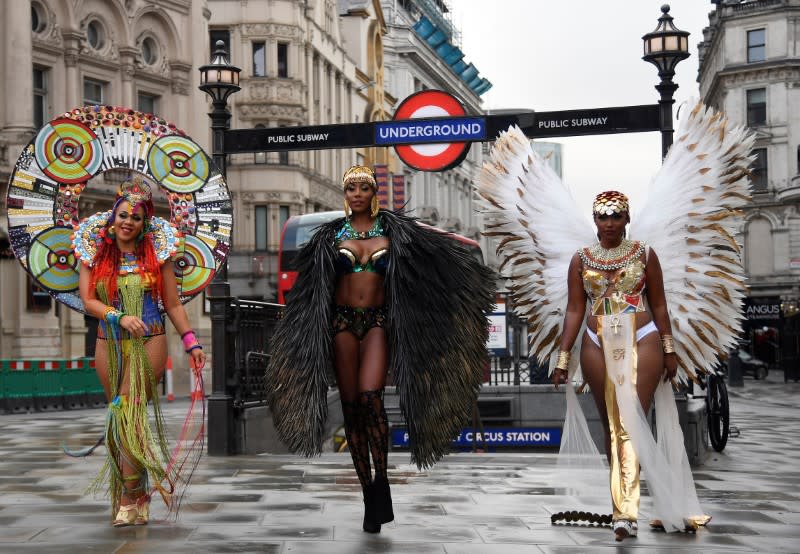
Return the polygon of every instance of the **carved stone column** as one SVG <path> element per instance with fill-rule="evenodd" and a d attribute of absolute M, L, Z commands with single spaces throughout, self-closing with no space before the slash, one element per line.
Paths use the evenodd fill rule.
<path fill-rule="evenodd" d="M 135 60 L 138 49 L 131 47 L 119 47 L 121 78 L 122 82 L 121 89 L 121 97 L 122 106 L 138 109 L 138 99 L 136 94 L 134 78 L 135 74 Z"/>
<path fill-rule="evenodd" d="M 77 32 L 64 32 L 63 36 L 64 42 L 65 78 L 65 95 L 66 109 L 70 109 L 82 105 L 83 92 L 81 83 L 79 83 L 77 63 L 78 64 L 81 34 Z"/>
<path fill-rule="evenodd" d="M 6 94 L 4 100 L 5 132 L 14 143 L 28 142 L 25 137 L 29 138 L 34 129 L 33 118 L 33 85 L 31 76 L 32 66 L 32 31 L 31 8 L 29 2 L 6 2 L 4 6 L 4 26 L 5 67 L 4 78 L 6 83 L 14 87 L 14 94 Z"/>

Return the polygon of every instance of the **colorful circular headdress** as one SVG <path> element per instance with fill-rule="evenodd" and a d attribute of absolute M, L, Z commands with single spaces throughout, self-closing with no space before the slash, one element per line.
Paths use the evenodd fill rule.
<path fill-rule="evenodd" d="M 87 106 L 66 113 L 45 125 L 22 151 L 15 165 L 9 184 L 7 198 L 9 239 L 16 257 L 33 278 L 55 298 L 71 308 L 84 311 L 78 292 L 79 259 L 90 260 L 96 251 L 96 241 L 111 212 L 101 212 L 79 222 L 78 200 L 91 178 L 111 169 L 130 170 L 157 184 L 169 202 L 170 220 L 149 217 L 158 257 L 173 256 L 181 301 L 186 302 L 204 289 L 224 262 L 230 248 L 233 222 L 232 204 L 226 182 L 203 149 L 173 124 L 156 116 L 121 107 Z M 136 202 L 146 202 L 149 191 L 135 188 L 136 178 L 131 186 L 120 192 Z M 73 250 L 72 233 L 77 241 Z"/>
<path fill-rule="evenodd" d="M 627 196 L 620 192 L 616 191 L 606 191 L 596 195 L 593 205 L 593 214 L 598 215 L 610 215 L 614 213 L 629 212 L 629 205 Z"/>
<path fill-rule="evenodd" d="M 351 167 L 343 174 L 342 185 L 344 187 L 351 183 L 359 183 L 364 182 L 369 183 L 372 188 L 377 190 L 377 185 L 373 171 L 368 167 L 359 165 L 355 165 Z"/>

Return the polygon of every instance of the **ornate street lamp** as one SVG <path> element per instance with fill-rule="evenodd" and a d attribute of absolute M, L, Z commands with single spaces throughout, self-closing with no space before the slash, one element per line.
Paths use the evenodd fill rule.
<path fill-rule="evenodd" d="M 198 87 L 212 98 L 213 111 L 209 115 L 212 121 L 212 154 L 215 162 L 224 177 L 226 173 L 226 160 L 224 152 L 224 132 L 228 129 L 231 115 L 227 108 L 227 100 L 230 95 L 240 90 L 239 81 L 240 68 L 231 65 L 223 41 L 219 40 L 215 43 L 216 49 L 209 64 L 199 67 L 201 85 Z"/>
<path fill-rule="evenodd" d="M 228 388 L 230 361 L 233 356 L 232 345 L 228 344 L 226 327 L 230 310 L 230 286 L 227 280 L 227 258 L 209 286 L 210 315 L 212 323 L 212 390 L 208 402 L 208 454 L 213 455 L 229 455 L 237 452 L 236 439 L 235 416 L 233 408 L 233 398 Z M 227 100 L 230 95 L 240 90 L 239 81 L 240 69 L 230 64 L 223 41 L 218 41 L 210 63 L 199 68 L 201 85 L 198 87 L 211 97 L 213 109 L 210 113 L 212 134 L 212 157 L 223 177 L 226 177 L 226 157 L 224 144 L 225 132 L 229 129 L 231 115 L 227 107 Z"/>
<path fill-rule="evenodd" d="M 659 101 L 662 138 L 662 158 L 665 156 L 673 140 L 673 125 L 672 106 L 674 102 L 673 95 L 678 86 L 672 80 L 675 74 L 675 67 L 680 61 L 689 57 L 688 38 L 690 33 L 678 29 L 673 23 L 673 19 L 669 14 L 670 6 L 666 4 L 660 8 L 663 14 L 659 19 L 656 29 L 642 37 L 644 44 L 644 54 L 642 59 L 656 65 L 661 82 L 655 87 L 659 92 L 661 97 Z"/>

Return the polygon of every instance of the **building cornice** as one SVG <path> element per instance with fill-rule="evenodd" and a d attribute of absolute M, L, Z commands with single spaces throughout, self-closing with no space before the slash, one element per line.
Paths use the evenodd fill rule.
<path fill-rule="evenodd" d="M 716 73 L 706 95 L 706 99 L 715 97 L 722 91 L 728 91 L 733 88 L 745 86 L 752 84 L 764 84 L 776 82 L 784 82 L 791 88 L 800 87 L 800 58 L 786 59 L 762 62 L 751 64 L 741 64 L 729 66 Z"/>

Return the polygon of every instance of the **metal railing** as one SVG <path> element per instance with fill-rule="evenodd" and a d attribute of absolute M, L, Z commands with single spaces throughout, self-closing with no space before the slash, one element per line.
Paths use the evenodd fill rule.
<path fill-rule="evenodd" d="M 265 371 L 270 340 L 279 317 L 282 305 L 250 300 L 235 299 L 231 300 L 230 328 L 236 330 L 228 335 L 233 342 L 234 362 L 233 372 L 230 376 L 234 408 L 245 408 L 264 404 L 266 399 Z"/>

